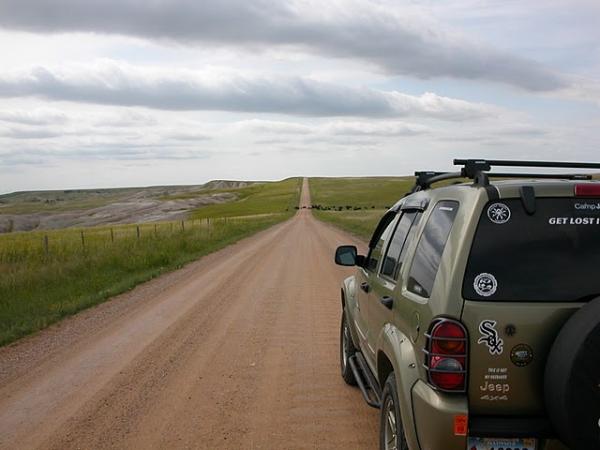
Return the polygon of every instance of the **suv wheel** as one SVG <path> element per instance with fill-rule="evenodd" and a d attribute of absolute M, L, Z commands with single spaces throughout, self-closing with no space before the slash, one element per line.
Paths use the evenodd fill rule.
<path fill-rule="evenodd" d="M 346 383 L 354 387 L 357 383 L 348 361 L 350 357 L 356 353 L 356 349 L 353 344 L 345 312 L 343 312 L 341 321 L 340 340 L 340 361 L 342 377 Z"/>
<path fill-rule="evenodd" d="M 382 403 L 380 421 L 380 450 L 409 450 L 403 428 L 401 417 L 394 373 L 391 373 L 387 378 L 383 392 L 382 399 Z"/>

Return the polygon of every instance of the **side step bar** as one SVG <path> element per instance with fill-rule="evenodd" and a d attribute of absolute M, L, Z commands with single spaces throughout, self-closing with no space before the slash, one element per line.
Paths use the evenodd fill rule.
<path fill-rule="evenodd" d="M 348 359 L 349 364 L 366 403 L 371 407 L 379 409 L 381 408 L 381 399 L 382 393 L 378 383 L 368 366 L 363 356 L 359 351 Z"/>

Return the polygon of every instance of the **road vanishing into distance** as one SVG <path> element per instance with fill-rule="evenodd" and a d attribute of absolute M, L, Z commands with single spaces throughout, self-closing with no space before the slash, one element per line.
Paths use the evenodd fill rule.
<path fill-rule="evenodd" d="M 140 286 L 101 305 L 82 312 L 35 335 L 0 349 L 0 449 L 48 448 L 53 449 L 137 448 L 258 449 L 376 449 L 378 442 L 378 412 L 364 404 L 359 391 L 344 384 L 339 372 L 340 281 L 352 271 L 333 265 L 335 246 L 344 243 L 365 246 L 346 234 L 314 219 L 309 209 L 302 209 L 290 220 Z M 303 183 L 301 206 L 311 205 L 307 180 Z"/>

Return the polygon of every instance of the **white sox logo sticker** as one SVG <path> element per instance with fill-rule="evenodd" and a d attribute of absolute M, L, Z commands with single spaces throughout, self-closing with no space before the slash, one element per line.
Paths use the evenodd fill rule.
<path fill-rule="evenodd" d="M 483 320 L 479 326 L 479 331 L 482 336 L 478 339 L 478 344 L 484 344 L 488 347 L 490 354 L 495 355 L 501 355 L 503 352 L 503 339 L 499 337 L 497 330 L 495 328 L 497 322 L 493 320 Z"/>

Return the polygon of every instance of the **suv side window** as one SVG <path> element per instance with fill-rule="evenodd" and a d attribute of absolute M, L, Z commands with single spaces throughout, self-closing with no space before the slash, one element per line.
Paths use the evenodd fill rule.
<path fill-rule="evenodd" d="M 410 229 L 401 252 L 394 276 L 394 279 L 397 280 L 399 276 L 400 271 L 404 262 L 409 244 L 412 242 L 423 213 L 421 211 L 417 212 Z"/>
<path fill-rule="evenodd" d="M 416 215 L 416 212 L 408 212 L 403 214 L 399 221 L 393 236 L 390 241 L 381 269 L 381 274 L 385 276 L 390 277 L 396 280 L 398 271 L 401 264 L 400 256 L 410 230 Z"/>
<path fill-rule="evenodd" d="M 370 250 L 367 263 L 366 268 L 371 271 L 376 271 L 378 263 L 381 258 L 384 244 L 387 240 L 393 229 L 396 223 L 393 217 L 392 218 L 388 218 L 389 222 L 382 232 L 378 238 L 375 236 L 371 239 L 377 238 L 377 242 L 374 247 Z"/>
<path fill-rule="evenodd" d="M 428 298 L 431 293 L 445 246 L 457 213 L 459 205 L 457 201 L 441 201 L 438 202 L 425 227 L 418 244 L 410 272 L 407 286 L 408 290 L 422 297 Z"/>

